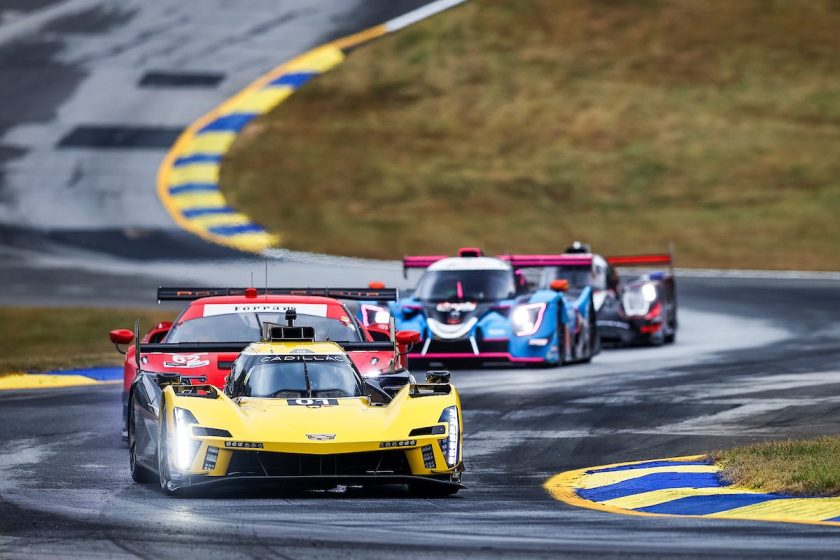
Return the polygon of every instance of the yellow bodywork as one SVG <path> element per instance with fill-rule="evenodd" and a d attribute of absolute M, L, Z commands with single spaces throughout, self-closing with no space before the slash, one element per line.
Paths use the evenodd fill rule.
<path fill-rule="evenodd" d="M 404 450 L 413 477 L 452 474 L 463 470 L 462 461 L 450 468 L 438 442 L 447 438 L 449 427 L 440 417 L 447 407 L 457 406 L 459 428 L 463 426 L 459 395 L 453 386 L 440 386 L 447 392 L 433 392 L 427 388 L 420 394 L 415 387 L 406 385 L 387 405 L 373 404 L 369 397 L 348 397 L 333 399 L 337 404 L 326 406 L 319 404 L 320 399 L 310 399 L 314 403 L 306 405 L 307 399 L 291 399 L 305 403 L 291 406 L 286 398 L 265 398 L 239 397 L 233 400 L 220 391 L 212 389 L 215 399 L 186 394 L 171 386 L 164 388 L 165 419 L 169 433 L 174 433 L 174 408 L 187 409 L 198 422 L 195 426 L 229 431 L 231 437 L 191 436 L 192 440 L 201 443 L 189 468 L 179 470 L 184 475 L 205 475 L 209 477 L 226 476 L 233 452 L 269 452 L 318 455 L 359 453 L 383 450 L 383 444 Z M 331 342 L 264 342 L 251 344 L 242 354 L 281 355 L 304 349 L 315 355 L 345 354 L 342 348 Z M 218 457 L 214 468 L 206 470 L 202 467 L 209 447 L 218 448 Z M 442 434 L 409 436 L 412 429 L 442 426 Z M 433 451 L 435 468 L 425 467 L 421 448 L 430 445 Z M 458 457 L 462 457 L 462 437 L 458 437 Z M 313 439 L 325 435 L 332 439 Z"/>

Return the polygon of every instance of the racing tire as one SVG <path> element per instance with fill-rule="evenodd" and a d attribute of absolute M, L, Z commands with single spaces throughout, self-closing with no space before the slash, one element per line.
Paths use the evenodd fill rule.
<path fill-rule="evenodd" d="M 579 359 L 579 363 L 590 363 L 596 352 L 596 345 L 600 343 L 600 339 L 597 332 L 597 323 L 595 319 L 595 312 L 593 303 L 590 297 L 590 303 L 587 323 L 588 321 L 588 327 L 586 332 L 582 333 L 585 337 L 584 343 L 582 346 L 582 355 Z"/>
<path fill-rule="evenodd" d="M 165 407 L 162 405 L 162 414 L 160 435 L 158 441 L 157 453 L 158 461 L 158 479 L 161 490 L 168 495 L 175 495 L 176 492 L 172 485 L 172 481 L 170 471 L 168 453 L 168 446 L 167 442 L 168 436 L 166 425 L 165 412 Z"/>
<path fill-rule="evenodd" d="M 457 494 L 460 489 L 459 486 L 430 483 L 416 482 L 408 484 L 409 492 L 412 497 L 421 498 L 429 498 L 431 499 L 448 497 Z"/>
<path fill-rule="evenodd" d="M 157 480 L 157 476 L 149 469 L 137 463 L 136 456 L 136 432 L 133 408 L 129 408 L 128 417 L 127 434 L 129 450 L 129 463 L 131 475 L 134 482 L 141 483 L 150 483 Z"/>

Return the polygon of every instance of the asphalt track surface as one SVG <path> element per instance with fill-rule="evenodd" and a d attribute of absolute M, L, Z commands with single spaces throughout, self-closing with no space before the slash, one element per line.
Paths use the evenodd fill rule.
<path fill-rule="evenodd" d="M 312 493 L 246 492 L 177 500 L 130 481 L 126 449 L 119 436 L 119 385 L 0 393 L 0 557 L 169 558 L 356 558 L 406 556 L 413 558 L 532 558 L 565 556 L 630 557 L 685 556 L 776 557 L 840 555 L 840 531 L 830 527 L 754 522 L 622 516 L 569 507 L 550 498 L 541 485 L 556 472 L 605 463 L 681 455 L 762 439 L 837 433 L 840 426 L 840 296 L 840 282 L 766 279 L 680 278 L 681 331 L 674 347 L 606 351 L 590 365 L 548 369 L 488 368 L 454 371 L 464 399 L 468 490 L 446 500 L 412 500 L 399 487 L 366 494 L 354 489 Z M 422 2 L 283 1 L 216 2 L 5 0 L 0 9 L 0 305 L 149 305 L 159 283 L 247 283 L 252 272 L 260 285 L 264 261 L 208 246 L 174 229 L 154 197 L 153 178 L 167 131 L 177 130 L 277 62 L 321 42 L 390 17 Z M 398 266 L 279 253 L 270 265 L 270 283 L 287 285 L 364 284 L 373 278 L 402 286 Z M 103 147 L 101 137 L 69 136 L 77 128 L 155 128 L 155 134 L 134 136 L 142 146 Z M 174 71 L 221 78 L 215 87 L 139 87 L 145 74 Z"/>
<path fill-rule="evenodd" d="M 126 450 L 119 437 L 120 387 L 112 385 L 56 390 L 4 392 L 0 396 L 0 557 L 71 556 L 83 551 L 85 557 L 365 558 L 407 554 L 414 558 L 601 556 L 684 556 L 775 557 L 840 555 L 840 531 L 830 527 L 772 523 L 624 516 L 569 507 L 552 499 L 540 486 L 553 474 L 565 470 L 620 461 L 683 455 L 762 439 L 837 433 L 840 429 L 838 283 L 684 278 L 680 284 L 682 330 L 674 347 L 606 351 L 590 365 L 548 369 L 488 368 L 455 371 L 454 380 L 463 394 L 467 490 L 448 500 L 411 499 L 398 487 L 366 493 L 352 488 L 329 492 L 247 491 L 184 499 L 167 498 L 154 487 L 131 483 Z"/>

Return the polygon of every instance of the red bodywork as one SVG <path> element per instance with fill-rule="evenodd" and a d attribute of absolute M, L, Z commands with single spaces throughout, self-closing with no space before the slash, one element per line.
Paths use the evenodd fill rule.
<path fill-rule="evenodd" d="M 291 296 L 261 295 L 257 297 L 235 296 L 222 296 L 202 298 L 191 302 L 176 320 L 176 325 L 205 316 L 205 304 L 243 305 L 248 306 L 276 305 L 289 306 L 311 304 L 326 305 L 326 317 L 350 324 L 354 324 L 361 330 L 363 341 L 374 341 L 368 329 L 357 322 L 342 303 L 336 299 L 316 296 Z M 152 353 L 141 355 L 141 365 L 147 371 L 178 373 L 187 376 L 206 376 L 206 382 L 221 388 L 225 384 L 225 380 L 238 353 L 161 354 Z M 356 351 L 348 353 L 356 366 L 363 375 L 374 375 L 402 367 L 400 356 L 388 351 Z M 124 391 L 126 395 L 136 376 L 135 346 L 131 345 L 127 350 L 124 368 Z M 153 328 L 141 339 L 141 343 L 165 342 L 165 338 L 172 326 L 170 322 L 162 322 Z M 396 359 L 398 363 L 391 363 Z"/>

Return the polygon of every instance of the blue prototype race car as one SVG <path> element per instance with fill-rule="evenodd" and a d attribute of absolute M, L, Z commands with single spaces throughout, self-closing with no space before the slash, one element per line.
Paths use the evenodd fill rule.
<path fill-rule="evenodd" d="M 410 296 L 387 306 L 380 304 L 364 304 L 360 306 L 361 320 L 368 326 L 380 325 L 394 318 L 397 330 L 412 330 L 420 333 L 421 339 L 408 351 L 409 360 L 447 362 L 464 359 L 552 365 L 588 361 L 601 350 L 591 289 L 585 288 L 571 297 L 567 296 L 568 280 L 558 280 L 545 289 L 530 290 L 522 269 L 565 265 L 591 259 L 591 255 L 527 256 L 508 255 L 495 257 L 485 257 L 479 249 L 462 248 L 457 257 L 435 256 L 406 256 L 403 261 L 404 269 L 426 269 Z"/>

